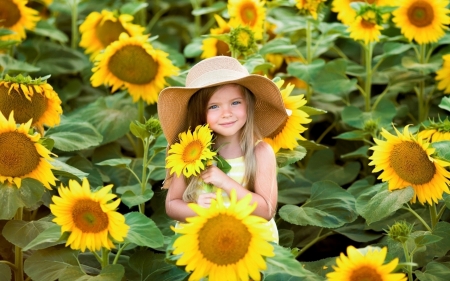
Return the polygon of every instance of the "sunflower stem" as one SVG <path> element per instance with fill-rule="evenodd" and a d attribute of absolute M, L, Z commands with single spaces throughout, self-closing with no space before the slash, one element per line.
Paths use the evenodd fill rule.
<path fill-rule="evenodd" d="M 71 3 L 71 47 L 72 49 L 76 49 L 77 48 L 78 38 L 78 29 L 77 25 L 78 11 L 77 7 L 78 5 L 78 0 L 72 0 Z"/>
<path fill-rule="evenodd" d="M 432 224 L 431 226 L 433 230 L 436 225 L 438 221 L 438 215 L 436 209 L 436 203 L 435 205 L 434 203 L 430 205 L 429 209 L 430 213 L 431 223 Z"/>
<path fill-rule="evenodd" d="M 142 164 L 142 169 L 141 188 L 141 194 L 143 195 L 146 189 L 146 185 L 148 181 L 147 178 L 147 161 L 148 157 L 149 145 L 150 144 L 152 140 L 152 136 L 150 136 L 150 137 L 143 140 L 144 148 L 144 152 Z M 145 215 L 145 202 L 139 205 L 139 212 Z"/>
<path fill-rule="evenodd" d="M 112 264 L 117 264 L 119 258 L 122 252 L 125 248 L 125 247 L 129 245 L 129 243 L 125 243 L 119 248 L 118 252 L 117 252 Z"/>
<path fill-rule="evenodd" d="M 138 104 L 138 121 L 141 123 L 145 123 L 145 104 L 144 106 L 145 101 L 143 99 L 139 99 Z M 143 156 L 144 143 L 142 142 L 144 141 L 139 138 L 137 140 L 136 150 L 135 153 L 136 153 L 136 157 L 139 158 Z"/>
<path fill-rule="evenodd" d="M 22 281 L 24 280 L 23 267 L 23 253 L 21 247 L 15 245 L 15 266 L 16 270 L 14 275 L 15 277 L 15 281 Z M 20 222 L 23 218 L 23 208 L 21 207 L 19 208 L 18 208 L 14 217 L 15 220 L 20 220 Z"/>
<path fill-rule="evenodd" d="M 333 234 L 333 232 L 331 231 L 321 236 L 322 235 L 320 235 L 323 229 L 322 227 L 318 234 L 316 238 L 311 241 L 300 250 L 295 257 L 296 258 L 300 256 L 302 254 L 312 246 L 316 243 Z"/>
<path fill-rule="evenodd" d="M 423 220 L 421 216 L 416 213 L 409 205 L 406 206 L 408 206 L 407 208 L 403 207 L 401 208 L 408 211 L 412 213 L 424 226 L 428 231 L 432 232 L 432 230 L 427 223 Z"/>
<path fill-rule="evenodd" d="M 369 43 L 364 46 L 365 57 L 365 61 L 366 75 L 364 91 L 365 91 L 365 111 L 370 113 L 371 109 L 371 98 L 372 68 L 372 59 L 373 47 L 373 43 Z"/>
<path fill-rule="evenodd" d="M 17 271 L 17 269 L 16 265 L 8 261 L 4 260 L 0 260 L 0 263 L 6 264 L 7 265 L 13 269 L 15 271 Z"/>
<path fill-rule="evenodd" d="M 414 280 L 412 276 L 412 266 L 409 264 L 412 263 L 412 254 L 411 257 L 408 251 L 406 243 L 402 243 L 402 247 L 404 251 L 405 259 L 408 264 L 407 266 L 408 278 L 409 281 L 413 281 Z"/>
<path fill-rule="evenodd" d="M 195 15 L 194 17 L 195 23 L 195 32 L 194 37 L 199 37 L 200 35 L 201 23 L 201 19 L 199 15 Z M 190 0 L 192 6 L 194 10 L 199 9 L 201 7 L 198 2 L 198 0 Z"/>
<path fill-rule="evenodd" d="M 424 105 L 424 97 L 425 85 L 425 81 L 420 81 L 419 84 L 419 88 L 417 92 L 418 104 L 418 121 L 420 122 L 424 121 L 425 118 L 424 113 L 425 110 Z M 426 47 L 424 44 L 420 44 L 419 47 L 419 57 L 418 59 L 420 64 L 422 65 L 426 63 Z M 422 76 L 424 73 L 422 69 L 418 70 Z"/>
<path fill-rule="evenodd" d="M 106 267 L 107 265 L 108 267 L 109 261 L 109 253 L 110 251 L 108 249 L 104 248 L 102 248 L 102 269 Z"/>

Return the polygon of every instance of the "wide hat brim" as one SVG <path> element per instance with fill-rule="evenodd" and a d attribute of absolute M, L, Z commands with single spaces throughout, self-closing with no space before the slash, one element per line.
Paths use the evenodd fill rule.
<path fill-rule="evenodd" d="M 202 74 L 198 79 L 189 82 L 189 87 L 168 87 L 161 91 L 159 96 L 157 109 L 163 132 L 170 146 L 178 140 L 178 135 L 188 129 L 187 119 L 188 109 L 188 103 L 192 95 L 202 88 L 228 84 L 232 83 L 242 85 L 251 91 L 254 95 L 256 99 L 254 117 L 256 126 L 263 137 L 270 137 L 280 129 L 284 124 L 288 117 L 282 98 L 280 91 L 274 82 L 263 76 L 255 74 L 248 74 L 227 69 L 217 69 Z"/>

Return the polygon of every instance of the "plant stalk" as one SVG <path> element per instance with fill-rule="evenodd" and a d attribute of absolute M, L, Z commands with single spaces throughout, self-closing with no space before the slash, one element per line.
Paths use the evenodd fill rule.
<path fill-rule="evenodd" d="M 374 44 L 371 43 L 364 45 L 365 59 L 366 76 L 364 89 L 365 91 L 365 111 L 370 113 L 371 109 L 371 102 L 372 72 L 372 61 L 373 45 Z"/>
<path fill-rule="evenodd" d="M 408 263 L 412 263 L 412 256 L 410 256 L 408 251 L 406 243 L 402 243 L 402 249 L 403 247 L 406 262 Z M 408 277 L 408 281 L 412 281 L 414 280 L 412 276 L 412 266 L 409 264 L 407 266 Z"/>
<path fill-rule="evenodd" d="M 15 277 L 15 281 L 22 281 L 24 280 L 23 267 L 23 253 L 21 247 L 15 245 L 15 266 L 16 270 L 14 275 Z M 16 212 L 15 216 L 14 217 L 15 220 L 22 220 L 23 218 L 23 209 L 21 206 Z"/>
<path fill-rule="evenodd" d="M 78 3 L 78 0 L 72 0 L 71 11 L 71 36 L 71 47 L 72 49 L 76 49 L 77 48 L 78 40 L 78 25 L 77 27 L 78 11 L 77 7 Z"/>

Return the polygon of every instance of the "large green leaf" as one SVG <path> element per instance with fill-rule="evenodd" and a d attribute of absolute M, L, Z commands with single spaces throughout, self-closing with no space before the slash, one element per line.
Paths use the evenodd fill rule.
<path fill-rule="evenodd" d="M 60 175 L 67 178 L 78 180 L 80 180 L 88 176 L 89 174 L 82 171 L 57 159 L 52 159 L 51 165 L 55 168 L 51 171 L 53 171 L 54 175 Z"/>
<path fill-rule="evenodd" d="M 276 158 L 278 167 L 282 167 L 296 162 L 304 158 L 307 152 L 305 148 L 299 145 L 300 146 L 296 146 L 293 150 L 285 149 L 279 149 L 281 150 L 276 153 Z"/>
<path fill-rule="evenodd" d="M 51 222 L 41 221 L 28 221 L 30 222 L 19 220 L 12 220 L 7 222 L 3 229 L 2 234 L 7 240 L 13 244 L 23 248 L 39 235 L 41 233 L 55 224 Z"/>
<path fill-rule="evenodd" d="M 160 230 L 152 220 L 144 215 L 138 212 L 132 212 L 125 214 L 126 224 L 130 226 L 125 242 L 133 243 L 140 246 L 146 246 L 152 248 L 157 248 L 163 246 L 164 242 L 164 237 Z"/>
<path fill-rule="evenodd" d="M 0 219 L 4 219 L 8 220 L 12 218 L 16 213 L 17 209 L 21 207 L 27 207 L 31 208 L 35 206 L 39 201 L 46 190 L 44 186 L 39 181 L 30 178 L 26 178 L 22 180 L 21 188 L 17 188 L 15 185 L 11 185 L 7 183 L 0 183 Z"/>
<path fill-rule="evenodd" d="M 284 54 L 293 53 L 297 49 L 296 45 L 292 44 L 289 39 L 290 38 L 283 37 L 279 37 L 281 38 L 276 38 L 272 40 L 265 44 L 264 45 L 259 51 L 260 55 L 271 54 Z"/>
<path fill-rule="evenodd" d="M 46 132 L 45 137 L 49 137 L 55 141 L 54 147 L 62 151 L 74 151 L 86 149 L 90 147 L 98 146 L 102 141 L 103 137 L 96 129 L 94 126 L 87 122 L 64 121 L 64 118 L 60 125 L 51 128 Z"/>
<path fill-rule="evenodd" d="M 80 270 L 80 268 L 76 268 L 72 267 L 65 269 L 64 275 L 59 279 L 62 281 L 121 281 L 125 273 L 124 267 L 120 264 L 109 264 L 101 270 L 99 275 L 93 276 L 88 275 Z"/>
<path fill-rule="evenodd" d="M 12 276 L 10 267 L 6 264 L 2 263 L 0 263 L 0 277 L 1 275 L 3 279 L 1 280 L 11 280 Z"/>
<path fill-rule="evenodd" d="M 318 60 L 314 60 L 311 64 L 305 64 L 298 62 L 293 62 L 288 65 L 287 70 L 288 74 L 289 74 L 298 78 L 302 80 L 309 84 L 311 84 L 316 78 L 320 72 L 321 72 L 325 65 L 325 61 L 321 59 L 316 59 Z"/>
<path fill-rule="evenodd" d="M 405 203 L 409 202 L 414 195 L 414 190 L 411 186 L 403 189 L 391 191 L 387 189 L 387 184 L 379 184 L 370 188 L 370 190 L 357 198 L 356 203 L 356 208 L 359 214 L 366 219 L 368 225 L 387 217 L 402 207 Z"/>
<path fill-rule="evenodd" d="M 131 97 L 127 96 L 124 94 L 117 94 L 103 98 L 103 97 L 69 115 L 70 120 L 86 121 L 92 124 L 103 137 L 102 144 L 108 143 L 114 141 L 128 133 L 130 124 L 133 120 L 137 119 L 137 107 L 132 102 Z"/>
<path fill-rule="evenodd" d="M 64 236 L 68 236 L 67 231 L 62 237 L 61 230 L 61 226 L 60 226 L 56 224 L 52 223 L 52 226 L 49 227 L 40 233 L 24 247 L 23 246 L 23 251 L 26 251 L 30 249 L 37 250 L 43 249 L 54 245 L 61 244 L 66 242 L 66 237 Z"/>
<path fill-rule="evenodd" d="M 436 149 L 435 152 L 439 157 L 440 158 L 448 162 L 450 162 L 450 141 L 448 140 L 444 141 L 434 142 L 431 144 L 432 147 Z"/>
<path fill-rule="evenodd" d="M 450 112 L 450 97 L 443 97 L 439 105 L 439 107 Z"/>
<path fill-rule="evenodd" d="M 433 253 L 436 257 L 441 257 L 446 255 L 446 254 L 450 249 L 450 223 L 443 221 L 439 221 L 433 229 L 432 234 L 443 238 L 440 240 L 433 244 L 427 246 L 427 251 L 429 251 Z"/>
<path fill-rule="evenodd" d="M 339 185 L 343 185 L 352 182 L 357 176 L 360 170 L 361 166 L 359 162 L 354 161 L 346 162 L 344 166 L 340 166 L 335 163 L 333 151 L 329 150 L 324 150 L 316 151 L 313 155 L 309 160 L 308 165 L 304 172 L 304 177 L 308 179 L 312 182 L 315 182 L 321 180 L 329 180 L 334 182 Z"/>
<path fill-rule="evenodd" d="M 56 27 L 49 23 L 50 22 L 45 20 L 42 20 L 38 21 L 35 27 L 32 31 L 33 32 L 42 36 L 52 38 L 50 39 L 55 40 L 64 43 L 68 42 L 68 37 L 65 33 L 61 31 Z"/>
<path fill-rule="evenodd" d="M 151 251 L 140 251 L 135 253 L 130 257 L 129 264 L 139 275 L 141 277 L 138 279 L 133 279 L 129 281 L 141 281 L 164 280 L 182 280 L 189 274 L 183 270 L 179 267 L 165 261 L 165 255 L 155 253 Z"/>
<path fill-rule="evenodd" d="M 27 72 L 25 73 L 32 72 L 36 72 L 40 70 L 40 68 L 22 61 L 17 60 L 8 55 L 2 54 L 0 52 L 0 67 L 3 68 L 3 72 L 7 71 L 8 72 Z"/>
<path fill-rule="evenodd" d="M 320 71 L 315 79 L 312 83 L 312 87 L 314 88 L 314 91 L 325 94 L 335 94 L 339 95 L 346 94 L 354 88 L 357 83 L 357 79 L 349 79 L 346 75 L 346 70 L 347 64 L 346 60 L 342 59 L 337 59 L 326 63 L 325 67 Z"/>
<path fill-rule="evenodd" d="M 286 205 L 280 208 L 279 213 L 280 217 L 289 222 L 296 225 L 311 225 L 329 228 L 338 228 L 357 219 L 357 215 L 355 205 L 355 198 L 341 187 L 335 183 L 330 181 L 321 181 L 313 184 L 311 191 L 311 198 L 304 204 L 300 207 L 292 205 Z"/>
<path fill-rule="evenodd" d="M 426 269 L 424 272 L 417 270 L 414 272 L 418 279 L 418 280 L 423 281 L 447 281 L 449 280 L 450 272 L 450 263 L 448 262 L 443 262 L 443 263 L 432 261 L 426 265 Z"/>
<path fill-rule="evenodd" d="M 305 269 L 300 262 L 295 259 L 295 258 L 289 250 L 283 247 L 276 244 L 272 244 L 274 247 L 274 251 L 275 255 L 272 257 L 266 257 L 267 269 L 263 272 L 266 277 L 277 274 L 285 274 L 288 276 L 293 276 L 305 278 L 309 278 L 307 280 L 316 281 L 322 280 L 324 279 L 315 274 Z M 296 280 L 305 280 L 307 279 L 293 279 Z M 285 280 L 290 280 L 288 279 L 282 279 Z"/>
<path fill-rule="evenodd" d="M 127 186 L 122 186 L 116 189 L 117 193 L 121 194 L 120 198 L 121 198 L 122 202 L 130 208 L 146 202 L 150 200 L 153 197 L 154 193 L 149 183 L 147 183 L 146 188 L 143 193 L 140 184 L 138 184 Z"/>
<path fill-rule="evenodd" d="M 363 112 L 358 108 L 352 105 L 345 107 L 341 113 L 342 121 L 347 124 L 355 128 L 363 129 L 366 122 L 371 120 L 377 122 L 379 128 L 389 126 L 395 116 L 397 112 L 392 102 L 386 100 L 382 100 L 377 107 L 373 112 Z"/>
<path fill-rule="evenodd" d="M 24 271 L 33 281 L 42 281 L 61 280 L 65 275 L 67 269 L 80 270 L 77 258 L 78 252 L 67 248 L 62 247 L 60 248 L 50 248 L 33 252 L 33 253 L 24 263 Z"/>

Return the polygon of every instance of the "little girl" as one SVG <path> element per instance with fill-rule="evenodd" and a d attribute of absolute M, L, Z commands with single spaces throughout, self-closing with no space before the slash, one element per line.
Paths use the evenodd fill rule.
<path fill-rule="evenodd" d="M 271 147 L 261 139 L 276 134 L 288 117 L 278 88 L 271 80 L 263 76 L 251 74 L 235 59 L 224 55 L 200 61 L 190 69 L 186 79 L 186 87 L 168 87 L 160 93 L 158 104 L 158 113 L 163 131 L 170 146 L 177 141 L 178 134 L 185 131 L 189 128 L 193 129 L 198 125 L 208 124 L 215 136 L 213 148 L 220 148 L 219 153 L 233 168 L 226 174 L 214 165 L 208 166 L 199 176 L 205 182 L 214 185 L 214 190 L 210 192 L 199 187 L 197 177 L 186 178 L 182 175 L 167 176 L 163 186 L 169 190 L 166 199 L 166 211 L 169 217 L 184 223 L 187 217 L 196 216 L 195 212 L 188 207 L 188 203 L 194 202 L 203 207 L 208 208 L 215 197 L 215 189 L 220 188 L 224 198 L 229 198 L 231 190 L 235 188 L 238 200 L 250 192 L 252 196 L 252 203 L 257 202 L 257 207 L 253 214 L 267 219 L 272 226 L 274 241 L 278 242 L 278 234 L 273 218 L 276 212 L 277 192 L 276 158 Z"/>

